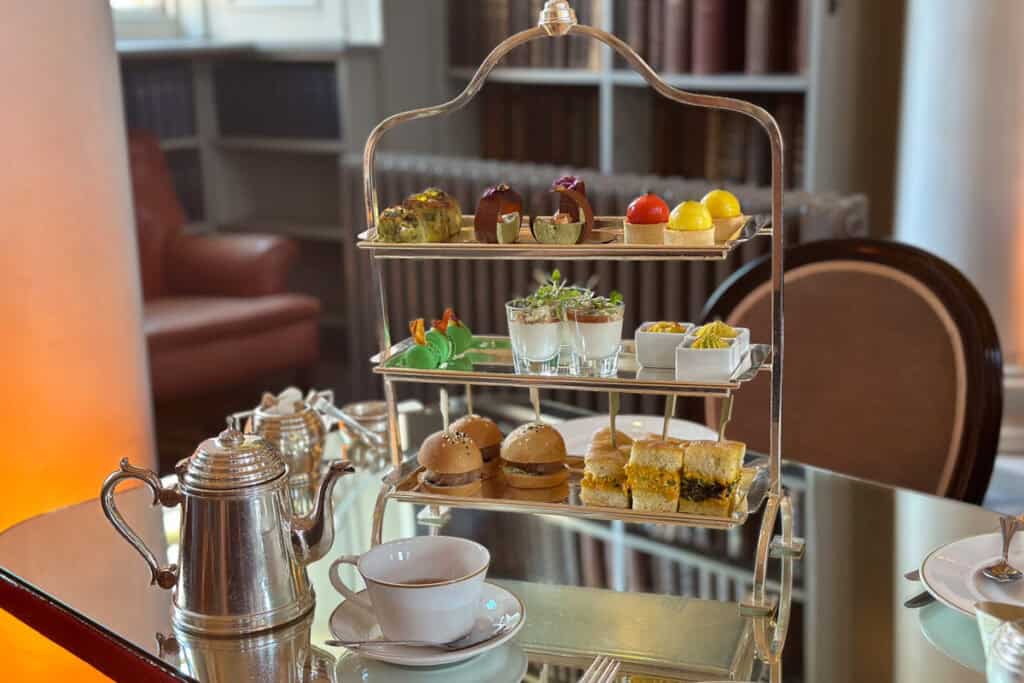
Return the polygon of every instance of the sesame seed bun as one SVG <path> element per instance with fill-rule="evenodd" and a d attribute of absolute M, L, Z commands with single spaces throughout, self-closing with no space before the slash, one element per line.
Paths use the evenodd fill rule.
<path fill-rule="evenodd" d="M 485 447 L 501 444 L 503 436 L 497 424 L 491 419 L 478 415 L 467 415 L 453 422 L 450 430 L 463 433 L 470 437 L 482 451 Z"/>
<path fill-rule="evenodd" d="M 425 469 L 444 475 L 457 475 L 481 470 L 483 462 L 480 450 L 469 436 L 460 432 L 451 431 L 447 432 L 439 431 L 427 437 L 422 444 L 418 454 L 418 460 Z M 455 496 L 479 496 L 481 489 L 481 480 L 477 479 L 464 484 L 454 485 L 435 485 L 426 480 L 426 472 L 421 472 L 419 487 L 423 492 Z"/>
<path fill-rule="evenodd" d="M 522 425 L 509 434 L 503 441 L 501 449 L 501 458 L 507 462 L 514 463 L 537 464 L 541 463 L 564 462 L 566 458 L 566 448 L 564 440 L 560 433 L 549 425 L 534 422 Z"/>

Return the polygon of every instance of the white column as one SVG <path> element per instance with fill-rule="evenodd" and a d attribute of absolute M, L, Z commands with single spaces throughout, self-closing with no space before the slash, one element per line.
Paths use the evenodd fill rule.
<path fill-rule="evenodd" d="M 0 79 L 5 93 L 0 111 L 0 232 L 0 317 L 3 333 L 0 356 L 0 423 L 4 451 L 0 457 L 0 530 L 29 515 L 98 496 L 100 483 L 125 455 L 138 465 L 153 465 L 152 421 L 141 317 L 141 297 L 119 74 L 109 7 L 105 0 L 6 2 L 0 27 Z"/>
<path fill-rule="evenodd" d="M 959 0 L 909 0 L 900 139 L 896 237 L 938 254 L 961 269 L 981 291 L 996 321 L 1004 351 L 1014 356 L 1024 351 L 1024 66 L 1024 3 L 1017 0 L 987 0 L 978 3 Z"/>
<path fill-rule="evenodd" d="M 1006 396 L 1000 453 L 1024 452 L 1024 370 L 1020 359 L 1024 351 L 1024 3 L 1019 0 L 987 0 L 978 3 L 959 0 L 909 0 L 904 74 L 895 237 L 938 254 L 958 267 L 979 289 L 997 325 L 1006 364 Z"/>

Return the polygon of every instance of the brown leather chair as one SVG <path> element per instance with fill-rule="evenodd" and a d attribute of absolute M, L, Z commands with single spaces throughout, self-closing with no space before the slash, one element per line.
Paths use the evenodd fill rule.
<path fill-rule="evenodd" d="M 783 394 L 783 457 L 859 477 L 980 504 L 988 485 L 996 453 L 1002 410 L 1002 358 L 996 330 L 988 310 L 975 288 L 952 265 L 922 250 L 894 242 L 855 239 L 817 242 L 788 249 L 785 254 L 785 336 Z M 770 339 L 770 260 L 766 257 L 749 264 L 724 283 L 710 299 L 702 317 L 751 328 L 754 341 Z M 769 376 L 763 374 L 737 394 L 727 436 L 746 441 L 751 449 L 768 452 Z M 705 404 L 707 424 L 717 426 L 719 403 L 709 399 Z"/>
<path fill-rule="evenodd" d="M 148 345 L 152 393 L 157 404 L 212 394 L 242 385 L 259 385 L 262 379 L 280 374 L 308 372 L 318 361 L 320 303 L 313 297 L 285 292 L 287 275 L 298 254 L 296 244 L 280 237 L 256 235 L 223 235 L 193 236 L 182 233 L 186 216 L 173 188 L 168 166 L 155 136 L 145 132 L 133 132 L 128 136 L 144 300 L 144 329 Z M 248 397 L 248 404 L 258 403 L 258 392 Z"/>

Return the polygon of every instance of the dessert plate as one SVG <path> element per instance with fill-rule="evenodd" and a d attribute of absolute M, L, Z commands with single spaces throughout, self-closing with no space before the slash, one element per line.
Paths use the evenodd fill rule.
<path fill-rule="evenodd" d="M 373 659 L 402 666 L 417 667 L 438 666 L 462 661 L 492 650 L 512 638 L 522 627 L 525 620 L 525 606 L 513 593 L 499 586 L 485 582 L 477 609 L 476 627 L 491 629 L 498 620 L 503 618 L 511 621 L 511 627 L 497 636 L 466 649 L 455 651 L 448 651 L 437 648 L 393 645 L 372 646 L 360 648 L 358 655 L 364 659 Z M 355 641 L 378 639 L 383 637 L 375 616 L 367 609 L 347 599 L 335 609 L 330 618 L 329 626 L 333 639 Z"/>
<path fill-rule="evenodd" d="M 573 419 L 552 425 L 562 436 L 566 444 L 567 453 L 581 454 L 587 452 L 591 439 L 596 431 L 609 425 L 609 419 L 607 415 Z M 618 415 L 616 421 L 617 429 L 635 439 L 650 433 L 661 434 L 664 418 L 660 416 L 632 415 Z M 711 440 L 717 438 L 717 432 L 705 426 L 691 421 L 673 418 L 670 423 L 668 436 L 688 440 Z"/>
<path fill-rule="evenodd" d="M 929 592 L 940 602 L 969 616 L 975 616 L 974 603 L 982 601 L 1002 602 L 1024 607 L 1024 581 L 1006 584 L 1001 584 L 984 577 L 980 570 L 1001 558 L 1001 537 L 999 533 L 990 533 L 962 539 L 940 547 L 930 553 L 923 561 L 920 569 L 921 581 Z M 1010 546 L 1009 561 L 1015 566 L 1024 568 L 1024 546 L 1018 543 Z"/>

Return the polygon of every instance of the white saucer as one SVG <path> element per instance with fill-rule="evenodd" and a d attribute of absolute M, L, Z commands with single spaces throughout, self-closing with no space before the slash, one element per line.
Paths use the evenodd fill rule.
<path fill-rule="evenodd" d="M 991 533 L 962 539 L 936 549 L 924 559 L 920 569 L 921 580 L 926 588 L 938 601 L 971 617 L 975 615 L 974 604 L 981 601 L 1003 602 L 1024 607 L 1024 581 L 1002 584 L 984 577 L 981 573 L 981 569 L 999 560 L 1002 546 L 1000 533 Z M 1009 561 L 1015 566 L 1024 568 L 1024 545 L 1018 542 L 1010 546 Z"/>
<path fill-rule="evenodd" d="M 411 669 L 369 659 L 364 655 L 353 653 L 343 656 L 335 668 L 336 680 L 340 683 L 358 682 L 366 683 L 477 683 L 484 681 L 491 683 L 520 683 L 528 668 L 528 657 L 516 642 L 508 642 L 476 657 L 469 661 L 431 668 L 422 667 Z"/>
<path fill-rule="evenodd" d="M 974 620 L 957 611 L 938 603 L 932 603 L 917 610 L 920 627 L 923 635 L 931 645 L 960 665 L 984 675 L 986 662 L 977 624 Z"/>
<path fill-rule="evenodd" d="M 499 635 L 469 648 L 453 652 L 446 651 L 438 648 L 384 645 L 361 648 L 359 654 L 362 659 L 373 659 L 404 666 L 417 667 L 438 666 L 462 661 L 493 649 L 512 638 L 522 627 L 525 621 L 525 607 L 517 596 L 502 587 L 484 582 L 476 618 L 478 627 L 488 628 L 503 617 L 512 623 L 511 628 Z M 331 614 L 329 624 L 330 632 L 335 639 L 348 641 L 380 639 L 382 634 L 375 617 L 370 611 L 351 601 L 344 601 Z"/>
<path fill-rule="evenodd" d="M 572 419 L 551 425 L 563 436 L 568 454 L 584 455 L 589 448 L 592 436 L 598 430 L 608 426 L 609 422 L 607 415 Z M 649 433 L 661 434 L 664 418 L 660 416 L 632 415 L 618 415 L 616 421 L 617 429 L 633 438 L 639 438 Z M 686 440 L 717 439 L 717 433 L 705 426 L 691 421 L 673 418 L 670 423 L 669 436 Z"/>

